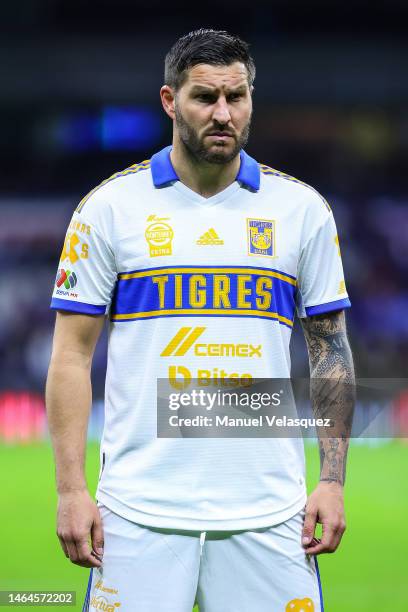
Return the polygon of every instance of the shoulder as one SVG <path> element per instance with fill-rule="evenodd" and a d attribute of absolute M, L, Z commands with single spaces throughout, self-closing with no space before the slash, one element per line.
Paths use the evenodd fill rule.
<path fill-rule="evenodd" d="M 146 176 L 145 170 L 150 169 L 150 160 L 145 160 L 141 162 L 136 163 L 121 171 L 115 173 L 111 176 L 103 181 L 95 187 L 83 197 L 76 208 L 75 212 L 79 214 L 92 214 L 91 210 L 95 205 L 102 206 L 107 204 L 112 205 L 123 192 L 123 188 L 129 185 L 129 183 L 134 181 L 135 175 Z"/>
<path fill-rule="evenodd" d="M 261 176 L 263 177 L 266 185 L 270 181 L 278 182 L 283 189 L 290 195 L 297 199 L 308 208 L 318 213 L 320 209 L 321 212 L 331 213 L 331 207 L 325 198 L 312 186 L 297 178 L 261 163 L 259 165 Z"/>

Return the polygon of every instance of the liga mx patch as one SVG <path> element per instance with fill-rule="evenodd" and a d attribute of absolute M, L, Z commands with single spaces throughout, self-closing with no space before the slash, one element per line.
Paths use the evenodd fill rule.
<path fill-rule="evenodd" d="M 253 219 L 247 219 L 248 255 L 259 255 L 271 257 L 276 257 L 275 248 L 275 220 Z"/>

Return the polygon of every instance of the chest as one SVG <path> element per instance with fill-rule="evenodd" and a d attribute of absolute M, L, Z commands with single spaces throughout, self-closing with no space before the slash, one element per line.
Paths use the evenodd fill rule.
<path fill-rule="evenodd" d="M 204 203 L 190 200 L 176 191 L 165 189 L 146 203 L 141 203 L 132 207 L 124 207 L 117 215 L 115 222 L 115 256 L 120 273 L 138 270 L 179 266 L 239 266 L 277 270 L 295 276 L 298 262 L 301 227 L 301 221 L 297 219 L 293 207 L 282 199 L 268 195 L 256 194 L 240 189 L 223 201 Z"/>

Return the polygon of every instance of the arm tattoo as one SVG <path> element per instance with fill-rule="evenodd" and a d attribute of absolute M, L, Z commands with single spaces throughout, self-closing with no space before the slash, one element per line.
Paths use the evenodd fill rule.
<path fill-rule="evenodd" d="M 317 418 L 330 418 L 333 424 L 333 429 L 318 428 L 321 468 L 321 481 L 344 483 L 348 445 L 351 430 L 354 406 L 355 393 L 353 360 L 346 333 L 345 317 L 343 311 L 314 316 L 301 320 L 308 349 L 311 378 L 311 398 L 313 411 Z"/>

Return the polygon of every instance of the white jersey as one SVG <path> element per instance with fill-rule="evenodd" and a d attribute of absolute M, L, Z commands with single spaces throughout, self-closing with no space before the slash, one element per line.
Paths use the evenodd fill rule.
<path fill-rule="evenodd" d="M 144 162 L 135 165 L 105 181 L 81 201 L 68 228 L 51 305 L 55 309 L 88 314 L 109 315 L 110 323 L 105 398 L 105 424 L 101 448 L 103 467 L 96 498 L 114 512 L 133 522 L 156 527 L 199 530 L 255 528 L 281 523 L 298 512 L 306 501 L 303 442 L 295 438 L 163 438 L 157 436 L 157 378 L 194 379 L 226 375 L 227 380 L 286 378 L 290 376 L 289 342 L 296 310 L 300 318 L 350 306 L 346 292 L 335 224 L 329 205 L 314 189 L 287 175 L 260 164 L 241 150 L 240 171 L 231 186 L 206 199 L 181 183 L 170 161 L 170 146 Z"/>

